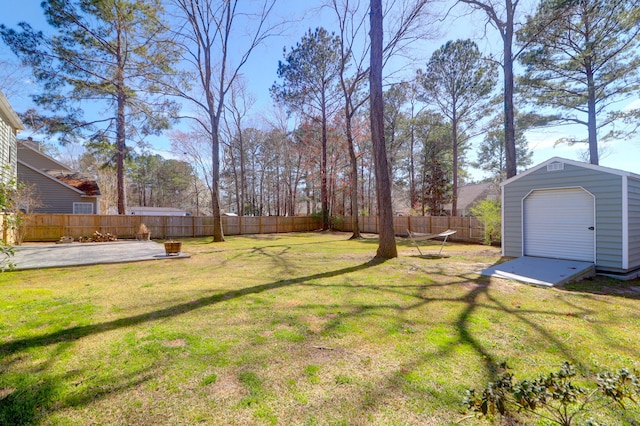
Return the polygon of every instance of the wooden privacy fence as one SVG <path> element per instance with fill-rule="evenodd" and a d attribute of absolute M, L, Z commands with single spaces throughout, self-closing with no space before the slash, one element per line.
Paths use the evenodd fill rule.
<path fill-rule="evenodd" d="M 450 236 L 448 240 L 464 242 L 482 242 L 484 239 L 484 226 L 481 221 L 476 218 L 470 217 L 430 216 L 396 216 L 393 218 L 395 235 L 402 236 L 408 236 L 407 230 L 420 233 L 440 233 L 450 229 L 457 231 L 455 235 Z M 378 216 L 359 216 L 359 225 L 361 232 L 378 233 Z M 342 231 L 352 231 L 351 216 L 346 216 L 334 223 L 333 228 Z"/>
<path fill-rule="evenodd" d="M 150 231 L 151 237 L 163 239 L 208 236 L 213 234 L 213 217 L 177 216 L 115 215 L 42 214 L 30 214 L 25 217 L 26 230 L 24 237 L 24 242 L 49 241 L 57 241 L 63 236 L 70 236 L 74 238 L 91 236 L 95 231 L 112 234 L 120 238 L 135 238 L 141 223 L 145 224 Z M 275 216 L 261 217 L 240 217 L 222 216 L 222 224 L 225 235 L 276 233 L 301 232 L 312 231 L 321 228 L 321 222 L 319 218 L 313 217 L 279 217 Z"/>
<path fill-rule="evenodd" d="M 24 242 L 57 241 L 63 236 L 70 236 L 74 238 L 91 236 L 95 231 L 114 234 L 119 238 L 135 238 L 141 223 L 145 224 L 150 231 L 151 238 L 162 239 L 209 236 L 213 233 L 213 217 L 176 216 L 112 215 L 44 214 L 30 214 L 25 216 Z M 306 232 L 321 229 L 321 218 L 308 216 L 292 217 L 267 216 L 263 217 L 245 217 L 223 216 L 222 221 L 224 235 Z M 449 229 L 458 231 L 450 240 L 465 241 L 482 241 L 484 236 L 484 227 L 478 219 L 466 217 L 441 217 L 403 216 L 394 218 L 394 227 L 396 235 L 407 236 L 407 230 L 423 233 L 439 233 Z M 378 233 L 378 218 L 374 216 L 364 216 L 360 218 L 361 232 Z M 351 218 L 347 217 L 334 219 L 333 229 L 341 231 L 352 231 Z"/>

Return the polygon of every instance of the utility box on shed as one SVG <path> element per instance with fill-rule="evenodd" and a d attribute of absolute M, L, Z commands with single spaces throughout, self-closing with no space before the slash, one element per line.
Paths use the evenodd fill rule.
<path fill-rule="evenodd" d="M 502 254 L 509 257 L 529 256 L 584 261 L 594 263 L 598 272 L 631 276 L 640 270 L 640 175 L 620 170 L 554 157 L 502 183 Z"/>

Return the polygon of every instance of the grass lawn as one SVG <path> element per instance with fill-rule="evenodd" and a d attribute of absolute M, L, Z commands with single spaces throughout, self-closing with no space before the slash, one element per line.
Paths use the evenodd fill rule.
<path fill-rule="evenodd" d="M 378 240 L 348 241 L 349 233 L 311 233 L 228 237 L 227 242 L 214 244 L 204 239 L 183 240 L 183 250 L 193 256 L 189 259 L 1 273 L 0 283 L 0 424 L 105 425 L 213 424 L 218 425 L 404 425 L 489 424 L 470 416 L 461 405 L 466 389 L 483 387 L 495 377 L 495 365 L 506 360 L 519 380 L 554 371 L 566 360 L 573 362 L 582 376 L 603 370 L 640 369 L 640 295 L 632 291 L 639 281 L 623 283 L 600 277 L 560 289 L 544 289 L 503 280 L 480 277 L 478 271 L 500 260 L 499 248 L 447 243 L 443 258 L 421 258 L 409 242 L 399 242 L 400 257 L 386 262 L 372 262 Z M 610 424 L 638 424 L 640 409 L 632 406 L 628 411 L 594 411 L 591 415 Z M 423 252 L 438 253 L 438 242 L 423 243 Z M 536 424 L 532 419 L 523 419 L 521 424 Z"/>

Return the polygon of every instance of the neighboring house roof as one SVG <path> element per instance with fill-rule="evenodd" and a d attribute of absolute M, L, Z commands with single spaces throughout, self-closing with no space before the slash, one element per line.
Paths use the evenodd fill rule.
<path fill-rule="evenodd" d="M 503 186 L 530 174 L 553 163 L 563 163 L 592 170 L 615 175 L 630 177 L 636 179 L 640 179 L 640 174 L 607 167 L 558 157 L 553 157 L 548 160 L 533 167 L 525 171 L 502 182 L 500 186 Z"/>
<path fill-rule="evenodd" d="M 28 163 L 37 168 L 44 170 L 67 170 L 71 171 L 71 168 L 67 165 L 46 154 L 42 151 L 42 147 L 41 143 L 30 139 L 18 139 L 18 146 L 19 156 L 21 156 L 23 161 Z"/>
<path fill-rule="evenodd" d="M 141 214 L 141 212 L 149 213 L 153 214 L 154 213 L 160 215 L 169 215 L 172 213 L 179 213 L 179 215 L 187 215 L 188 213 L 187 211 L 179 208 L 163 207 L 136 206 L 127 208 L 131 213 L 129 214 Z"/>
<path fill-rule="evenodd" d="M 61 184 L 72 188 L 86 196 L 97 196 L 101 195 L 98 185 L 94 177 L 88 174 L 71 170 L 68 166 L 43 153 L 38 149 L 39 143 L 29 140 L 19 140 L 18 161 L 21 164 L 40 173 L 47 175 Z M 31 163 L 30 161 L 39 163 L 40 167 Z M 56 168 L 48 168 L 45 166 L 51 166 Z"/>
<path fill-rule="evenodd" d="M 34 172 L 44 176 L 49 179 L 56 182 L 60 185 L 72 190 L 82 196 L 94 196 L 97 194 L 86 194 L 85 192 L 78 188 L 63 181 L 63 180 L 59 179 L 44 171 L 32 166 L 25 162 L 18 160 L 18 163 L 22 166 L 26 167 Z"/>
<path fill-rule="evenodd" d="M 476 201 L 484 199 L 491 195 L 499 195 L 499 190 L 494 183 L 481 183 L 477 184 L 470 184 L 459 187 L 458 191 L 457 208 L 459 212 L 464 212 L 471 208 Z M 452 205 L 450 203 L 443 206 L 445 210 L 451 211 Z"/>
<path fill-rule="evenodd" d="M 58 171 L 47 170 L 46 173 L 67 184 L 85 193 L 85 195 L 94 196 L 100 195 L 98 184 L 91 176 L 78 172 L 71 172 L 62 170 Z"/>
<path fill-rule="evenodd" d="M 18 116 L 14 111 L 10 105 L 4 94 L 0 91 L 0 114 L 10 126 L 19 131 L 26 129 Z"/>
<path fill-rule="evenodd" d="M 460 187 L 458 197 L 458 204 L 459 208 L 468 208 L 472 206 L 478 199 L 486 198 L 489 194 L 497 194 L 498 190 L 496 189 L 496 185 L 492 183 L 481 183 L 479 184 L 475 184 L 465 185 Z"/>

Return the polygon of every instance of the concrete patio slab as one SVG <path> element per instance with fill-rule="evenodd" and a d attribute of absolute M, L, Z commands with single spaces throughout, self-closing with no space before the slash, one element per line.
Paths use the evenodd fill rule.
<path fill-rule="evenodd" d="M 182 253 L 169 256 L 165 254 L 164 245 L 151 241 L 113 241 L 115 242 L 96 243 L 46 244 L 27 245 L 16 247 L 15 255 L 10 259 L 15 265 L 14 270 L 21 270 L 101 264 L 133 262 L 151 260 L 189 258 L 190 254 Z"/>
<path fill-rule="evenodd" d="M 575 261 L 533 257 L 520 257 L 491 267 L 482 271 L 480 275 L 514 280 L 537 285 L 546 286 L 557 286 L 562 285 L 595 275 L 595 267 L 594 263 Z"/>

